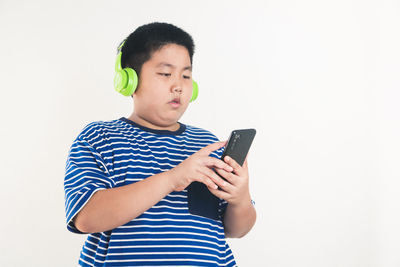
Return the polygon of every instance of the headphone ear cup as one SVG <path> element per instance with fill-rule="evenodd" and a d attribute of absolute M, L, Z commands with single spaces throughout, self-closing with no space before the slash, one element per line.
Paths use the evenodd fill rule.
<path fill-rule="evenodd" d="M 198 86 L 198 85 L 193 79 L 192 84 L 193 87 L 192 92 L 192 98 L 191 96 L 190 102 L 192 102 L 196 100 L 198 96 L 199 91 Z"/>
<path fill-rule="evenodd" d="M 131 96 L 135 91 L 137 87 L 138 82 L 138 78 L 137 74 L 135 70 L 131 68 L 123 68 L 125 69 L 116 70 L 116 72 L 114 78 L 114 86 L 115 90 L 125 96 Z"/>

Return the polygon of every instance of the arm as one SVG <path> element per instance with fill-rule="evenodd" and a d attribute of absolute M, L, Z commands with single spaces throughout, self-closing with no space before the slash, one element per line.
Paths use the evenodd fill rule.
<path fill-rule="evenodd" d="M 75 226 L 82 232 L 89 233 L 106 231 L 117 227 L 126 223 L 135 218 L 150 208 L 168 194 L 173 191 L 173 186 L 169 182 L 171 179 L 171 172 L 169 171 L 154 175 L 143 180 L 135 183 L 120 187 L 97 191 L 82 209 L 74 218 Z"/>
<path fill-rule="evenodd" d="M 222 182 L 219 186 L 222 190 L 209 189 L 211 192 L 218 197 L 224 199 L 228 202 L 224 217 L 224 221 L 225 233 L 227 237 L 242 237 L 248 233 L 256 222 L 256 212 L 254 207 L 251 202 L 248 183 L 249 178 L 248 171 L 247 158 L 242 167 L 233 159 L 227 156 L 223 159 L 233 168 L 233 172 L 226 172 L 225 170 L 217 169 L 217 171 L 226 181 Z"/>
<path fill-rule="evenodd" d="M 222 168 L 231 171 L 231 167 L 222 161 L 208 156 L 213 151 L 223 146 L 226 142 L 218 142 L 205 147 L 192 155 L 174 168 L 168 171 L 151 176 L 141 181 L 124 186 L 97 191 L 90 199 L 74 219 L 75 226 L 82 232 L 90 233 L 106 231 L 115 228 L 128 222 L 140 215 L 157 203 L 168 194 L 173 191 L 180 191 L 184 189 L 193 181 L 198 181 L 206 184 L 209 188 L 216 187 L 216 181 L 221 182 L 222 179 L 210 169 L 214 167 Z"/>
<path fill-rule="evenodd" d="M 236 205 L 232 204 L 228 204 L 225 213 L 224 217 L 224 221 L 225 233 L 226 237 L 237 238 L 243 237 L 245 235 L 249 232 L 255 223 L 256 219 L 256 212 L 254 207 L 251 203 L 251 199 L 249 198 L 243 202 Z"/>

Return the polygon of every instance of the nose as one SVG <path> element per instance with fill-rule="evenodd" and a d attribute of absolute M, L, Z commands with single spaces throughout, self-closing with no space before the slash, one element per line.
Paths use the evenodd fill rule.
<path fill-rule="evenodd" d="M 173 92 L 176 93 L 182 93 L 182 90 L 181 86 L 176 86 L 174 87 L 173 88 Z"/>

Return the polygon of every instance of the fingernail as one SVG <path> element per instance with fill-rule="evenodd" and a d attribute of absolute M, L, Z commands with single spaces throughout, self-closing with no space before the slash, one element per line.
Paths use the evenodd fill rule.
<path fill-rule="evenodd" d="M 218 186 L 216 185 L 215 184 L 214 189 L 218 189 Z"/>

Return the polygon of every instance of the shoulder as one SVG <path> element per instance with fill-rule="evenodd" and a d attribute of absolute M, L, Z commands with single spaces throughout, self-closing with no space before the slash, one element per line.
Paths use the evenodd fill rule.
<path fill-rule="evenodd" d="M 100 138 L 104 138 L 110 136 L 110 134 L 113 134 L 118 133 L 124 129 L 124 125 L 122 124 L 120 120 L 116 119 L 115 120 L 103 121 L 96 121 L 88 123 L 81 131 L 78 135 L 77 139 L 78 139 L 92 143 L 96 141 L 96 140 Z"/>
<path fill-rule="evenodd" d="M 202 128 L 189 125 L 186 125 L 187 129 L 187 135 L 189 136 L 199 144 L 206 145 L 208 145 L 220 141 L 218 137 L 210 131 Z M 219 149 L 214 151 L 209 155 L 217 158 L 221 158 L 222 155 L 224 150 L 224 146 Z"/>

